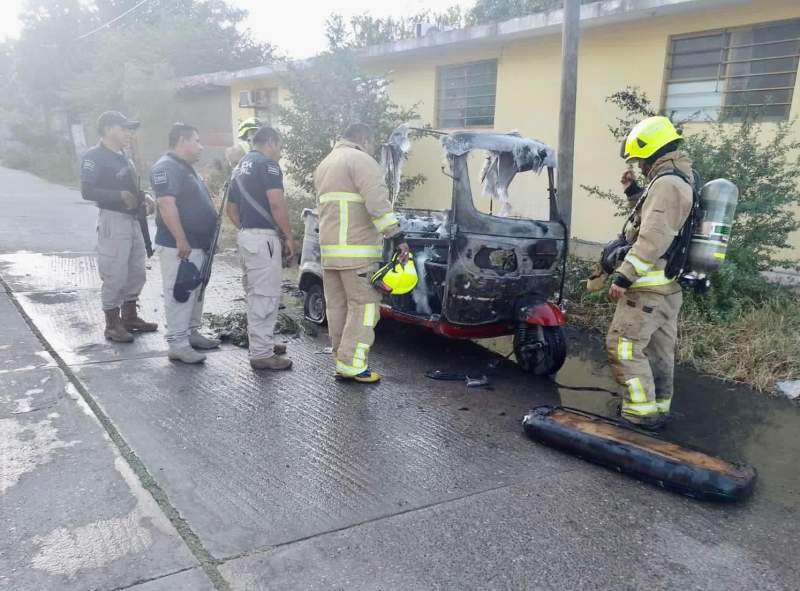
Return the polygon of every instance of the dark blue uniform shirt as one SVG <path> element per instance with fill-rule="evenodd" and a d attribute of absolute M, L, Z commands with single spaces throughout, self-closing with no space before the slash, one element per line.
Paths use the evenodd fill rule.
<path fill-rule="evenodd" d="M 121 191 L 128 191 L 134 194 L 138 194 L 138 177 L 134 165 L 126 155 L 111 150 L 100 142 L 84 154 L 81 164 L 81 192 L 84 199 L 93 202 L 100 208 L 124 213 L 135 214 L 124 205 L 121 196 Z"/>
<path fill-rule="evenodd" d="M 215 232 L 217 214 L 207 188 L 190 164 L 172 153 L 167 153 L 154 164 L 150 173 L 151 186 L 156 198 L 167 196 L 175 197 L 181 223 L 191 248 L 209 250 Z M 176 248 L 176 240 L 159 215 L 157 221 L 157 231 L 155 241 L 157 245 Z"/>
<path fill-rule="evenodd" d="M 246 191 L 258 204 L 272 216 L 271 208 L 265 193 L 271 190 L 283 190 L 283 175 L 278 163 L 256 150 L 251 150 L 240 162 L 233 172 L 229 196 L 230 201 L 238 205 L 240 221 L 242 228 L 278 229 L 273 219 L 268 220 L 252 206 L 242 193 Z"/>

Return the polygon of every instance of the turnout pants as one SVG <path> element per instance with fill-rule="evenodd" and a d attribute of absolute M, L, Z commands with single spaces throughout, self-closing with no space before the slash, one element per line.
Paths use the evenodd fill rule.
<path fill-rule="evenodd" d="M 272 357 L 274 353 L 274 329 L 278 314 L 280 301 L 282 276 L 282 247 L 277 231 L 265 229 L 242 229 L 238 234 L 237 240 L 239 257 L 243 272 L 242 281 L 246 296 L 249 346 L 250 359 L 260 359 Z"/>
<path fill-rule="evenodd" d="M 186 302 L 179 302 L 172 296 L 180 262 L 177 248 L 158 246 L 158 252 L 162 276 L 163 294 L 167 331 L 164 338 L 172 351 L 183 350 L 190 348 L 189 336 L 193 330 L 199 330 L 202 324 L 203 302 L 198 300 L 200 287 L 193 290 Z M 206 255 L 202 249 L 192 249 L 188 260 L 195 264 L 198 269 L 202 268 Z"/>
<path fill-rule="evenodd" d="M 365 371 L 368 367 L 368 353 L 374 341 L 374 329 L 379 319 L 378 305 L 381 300 L 381 294 L 371 286 L 370 279 L 376 268 L 375 263 L 363 268 L 344 270 L 324 269 L 323 277 L 328 325 L 332 348 L 336 361 L 336 370 L 339 374 L 352 377 Z"/>
<path fill-rule="evenodd" d="M 606 345 L 612 371 L 617 381 L 624 390 L 622 409 L 622 415 L 633 420 L 656 416 L 660 413 L 669 413 L 672 396 L 678 317 L 682 303 L 681 291 L 669 295 L 629 289 L 624 297 L 618 301 L 615 313 L 606 341 Z"/>
<path fill-rule="evenodd" d="M 102 306 L 105 311 L 121 307 L 123 303 L 137 300 L 146 281 L 146 251 L 138 219 L 132 216 L 124 213 L 101 209 L 98 216 L 97 235 L 97 262 L 99 274 L 102 282 L 101 293 Z"/>

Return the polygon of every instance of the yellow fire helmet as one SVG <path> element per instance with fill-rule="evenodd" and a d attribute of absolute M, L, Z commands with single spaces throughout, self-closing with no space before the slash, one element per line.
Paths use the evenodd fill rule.
<path fill-rule="evenodd" d="M 655 116 L 643 120 L 633 128 L 622 145 L 621 156 L 628 162 L 639 159 L 645 160 L 669 143 L 682 138 L 670 120 L 664 116 Z"/>
<path fill-rule="evenodd" d="M 373 286 L 383 293 L 389 295 L 401 295 L 409 293 L 415 288 L 418 282 L 418 275 L 413 261 L 413 257 L 409 254 L 409 259 L 403 266 L 399 261 L 396 252 L 390 262 L 379 269 L 372 277 L 372 282 Z"/>
<path fill-rule="evenodd" d="M 253 117 L 245 120 L 239 125 L 238 132 L 238 138 L 242 140 L 247 140 L 247 134 L 251 131 L 256 131 L 262 126 L 262 122 L 257 118 Z"/>

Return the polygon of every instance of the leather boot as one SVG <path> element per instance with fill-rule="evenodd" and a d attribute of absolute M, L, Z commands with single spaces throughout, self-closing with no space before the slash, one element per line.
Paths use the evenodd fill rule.
<path fill-rule="evenodd" d="M 135 332 L 156 332 L 159 324 L 147 322 L 138 316 L 137 311 L 137 301 L 131 301 L 129 302 L 124 302 L 122 309 L 121 316 L 124 326 L 128 331 Z"/>
<path fill-rule="evenodd" d="M 105 310 L 105 320 L 106 324 L 104 334 L 105 338 L 114 342 L 124 342 L 122 343 L 132 342 L 134 339 L 133 335 L 127 331 L 120 317 L 120 308 L 115 308 L 110 310 Z"/>

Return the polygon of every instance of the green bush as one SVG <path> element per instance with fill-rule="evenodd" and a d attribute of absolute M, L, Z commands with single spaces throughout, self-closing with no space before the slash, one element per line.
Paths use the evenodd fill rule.
<path fill-rule="evenodd" d="M 700 132 L 685 135 L 684 146 L 703 182 L 721 177 L 730 180 L 739 188 L 739 202 L 725 265 L 711 277 L 713 288 L 706 296 L 687 295 L 687 310 L 710 320 L 723 320 L 736 317 L 751 306 L 783 294 L 782 289 L 768 283 L 762 273 L 772 269 L 798 269 L 799 261 L 787 257 L 789 235 L 800 228 L 795 210 L 800 204 L 800 191 L 797 181 L 800 176 L 800 143 L 792 135 L 794 122 L 763 123 L 756 112 L 729 113 Z M 640 120 L 657 113 L 645 93 L 629 87 L 606 98 L 620 109 L 620 115 L 608 131 L 620 142 Z M 605 190 L 595 186 L 583 186 L 592 196 L 612 201 L 616 205 L 618 216 L 626 215 L 626 202 L 619 191 Z M 686 122 L 676 121 L 679 128 Z"/>

